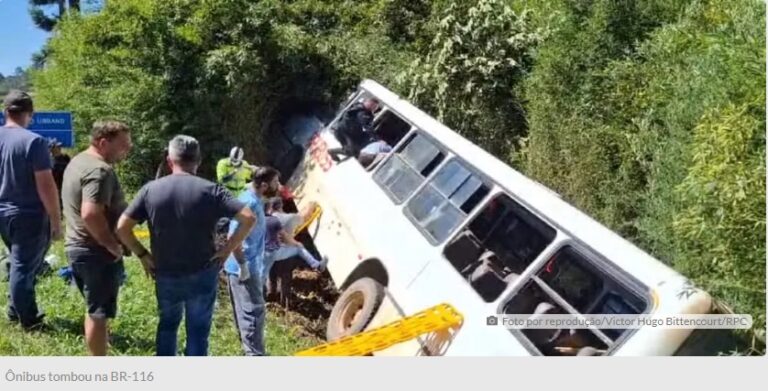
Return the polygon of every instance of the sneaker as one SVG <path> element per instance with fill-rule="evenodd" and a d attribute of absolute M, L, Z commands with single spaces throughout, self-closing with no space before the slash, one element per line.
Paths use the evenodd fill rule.
<path fill-rule="evenodd" d="M 320 272 L 324 272 L 326 270 L 327 266 L 329 260 L 327 256 L 323 256 L 321 260 L 315 269 Z"/>

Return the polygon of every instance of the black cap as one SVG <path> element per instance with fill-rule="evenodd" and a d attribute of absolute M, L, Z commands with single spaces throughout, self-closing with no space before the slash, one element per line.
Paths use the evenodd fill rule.
<path fill-rule="evenodd" d="M 6 96 L 3 101 L 4 108 L 9 112 L 14 113 L 33 112 L 34 108 L 33 105 L 33 101 L 30 95 L 22 91 L 18 90 L 11 90 Z"/>

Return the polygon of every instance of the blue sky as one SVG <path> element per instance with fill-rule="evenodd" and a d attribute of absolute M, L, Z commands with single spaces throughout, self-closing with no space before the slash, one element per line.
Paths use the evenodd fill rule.
<path fill-rule="evenodd" d="M 28 11 L 28 0 L 0 0 L 0 73 L 7 75 L 13 74 L 16 67 L 26 68 L 31 65 L 31 56 L 43 46 L 49 34 L 38 28 L 33 23 Z"/>

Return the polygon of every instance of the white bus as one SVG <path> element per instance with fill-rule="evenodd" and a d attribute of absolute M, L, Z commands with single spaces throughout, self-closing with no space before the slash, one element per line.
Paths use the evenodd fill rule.
<path fill-rule="evenodd" d="M 704 314 L 712 310 L 711 296 L 690 284 L 687 279 L 560 198 L 556 193 L 523 175 L 372 80 L 364 80 L 335 120 L 315 133 L 305 157 L 288 182 L 300 207 L 311 201 L 319 203 L 324 213 L 308 227 L 318 251 L 331 259 L 327 270 L 342 293 L 328 321 L 328 340 L 386 324 L 441 303 L 449 303 L 463 315 L 464 323 L 458 331 L 428 340 L 418 339 L 375 353 L 383 355 L 504 356 L 535 355 L 677 355 L 693 331 L 646 328 L 640 329 L 514 330 L 486 325 L 487 316 L 499 314 Z M 380 102 L 373 129 L 395 148 L 373 167 L 364 167 L 354 158 L 333 162 L 326 151 L 340 146 L 333 130 L 345 110 L 368 97 Z"/>

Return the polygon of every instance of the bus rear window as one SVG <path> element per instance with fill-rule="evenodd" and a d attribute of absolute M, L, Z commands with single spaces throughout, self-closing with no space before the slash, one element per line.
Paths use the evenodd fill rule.
<path fill-rule="evenodd" d="M 416 133 L 407 140 L 373 175 L 374 181 L 384 188 L 386 192 L 395 203 L 399 204 L 406 200 L 424 181 L 445 158 L 445 154 L 431 141 L 422 135 Z"/>

